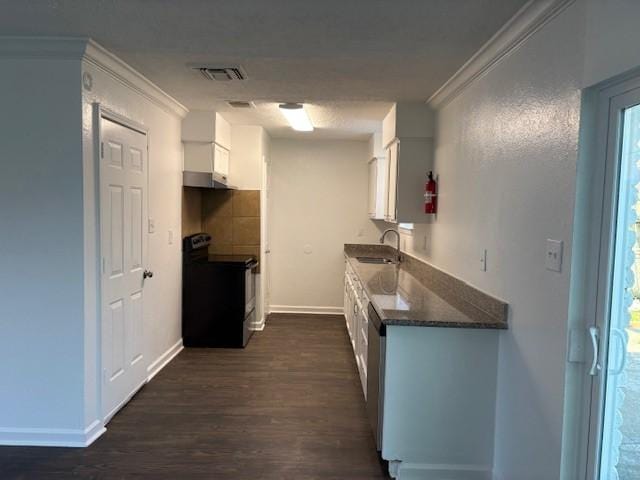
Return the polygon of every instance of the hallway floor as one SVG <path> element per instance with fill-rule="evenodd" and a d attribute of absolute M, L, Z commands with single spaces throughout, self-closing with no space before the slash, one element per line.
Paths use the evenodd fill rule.
<path fill-rule="evenodd" d="M 264 332 L 257 332 L 245 350 L 209 349 L 186 349 L 150 382 L 107 426 L 107 433 L 86 449 L 63 448 L 0 447 L 0 479 L 113 479 L 118 478 L 243 480 L 248 479 L 338 479 L 367 480 L 387 478 L 377 458 L 354 359 L 342 316 L 272 315 Z"/>

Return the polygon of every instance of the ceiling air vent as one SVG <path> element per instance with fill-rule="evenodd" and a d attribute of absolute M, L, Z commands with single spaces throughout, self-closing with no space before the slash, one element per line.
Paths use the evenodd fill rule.
<path fill-rule="evenodd" d="M 234 108 L 242 109 L 246 109 L 255 108 L 255 106 L 254 102 L 250 101 L 242 101 L 230 100 L 225 103 Z"/>
<path fill-rule="evenodd" d="M 199 71 L 206 79 L 217 81 L 229 81 L 246 80 L 247 76 L 243 69 L 238 66 L 227 67 L 209 66 L 195 66 L 194 69 Z"/>

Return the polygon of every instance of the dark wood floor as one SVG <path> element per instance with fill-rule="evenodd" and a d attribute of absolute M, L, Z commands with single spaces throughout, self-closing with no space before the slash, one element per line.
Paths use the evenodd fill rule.
<path fill-rule="evenodd" d="M 72 478 L 111 479 L 138 478 L 161 479 L 293 479 L 341 479 L 366 480 L 387 478 L 377 458 L 354 359 L 341 316 L 298 316 L 272 315 L 264 332 L 256 333 L 245 350 L 207 349 L 186 349 L 161 372 L 109 423 L 107 432 L 91 446 L 85 449 L 55 448 L 0 447 L 0 479 L 67 479 Z"/>

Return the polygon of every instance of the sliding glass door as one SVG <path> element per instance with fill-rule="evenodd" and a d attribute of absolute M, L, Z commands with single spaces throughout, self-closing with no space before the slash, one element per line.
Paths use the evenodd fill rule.
<path fill-rule="evenodd" d="M 607 154 L 607 171 L 609 195 L 605 195 L 605 216 L 601 264 L 598 293 L 598 322 L 588 330 L 594 353 L 589 373 L 594 377 L 589 438 L 589 461 L 587 478 L 603 480 L 640 480 L 640 88 L 620 93 L 609 100 Z"/>

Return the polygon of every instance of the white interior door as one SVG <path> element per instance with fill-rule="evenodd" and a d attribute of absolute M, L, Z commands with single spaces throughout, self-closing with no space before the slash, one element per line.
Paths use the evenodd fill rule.
<path fill-rule="evenodd" d="M 107 420 L 125 403 L 146 380 L 146 367 L 143 352 L 143 323 L 145 268 L 147 260 L 147 181 L 148 177 L 147 138 L 145 134 L 127 127 L 103 117 L 101 121 L 100 186 L 101 251 L 102 258 L 101 295 L 101 338 L 103 379 L 102 392 L 103 416 Z"/>

